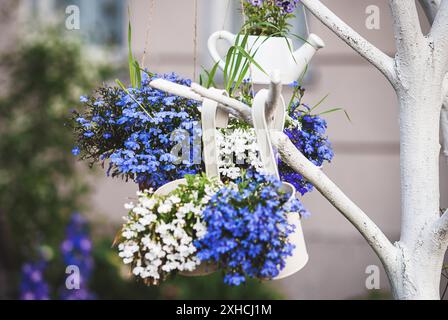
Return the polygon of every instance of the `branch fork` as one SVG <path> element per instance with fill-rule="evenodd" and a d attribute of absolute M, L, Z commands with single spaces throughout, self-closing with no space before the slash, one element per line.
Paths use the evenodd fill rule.
<path fill-rule="evenodd" d="M 291 168 L 302 175 L 316 187 L 326 199 L 336 207 L 360 232 L 385 264 L 386 265 L 391 265 L 391 259 L 395 259 L 396 249 L 374 222 L 327 177 L 320 169 L 312 163 L 299 151 L 285 134 L 281 132 L 271 131 L 272 142 L 279 152 L 283 160 L 290 165 Z M 159 90 L 201 102 L 206 98 L 213 100 L 219 103 L 219 107 L 222 108 L 250 124 L 252 124 L 251 110 L 249 106 L 235 99 L 225 96 L 194 83 L 189 87 L 184 86 L 162 79 L 157 79 L 150 82 L 150 86 Z M 281 93 L 282 87 L 277 75 L 275 72 L 271 77 L 266 105 L 266 111 L 268 115 L 272 115 L 282 98 Z"/>

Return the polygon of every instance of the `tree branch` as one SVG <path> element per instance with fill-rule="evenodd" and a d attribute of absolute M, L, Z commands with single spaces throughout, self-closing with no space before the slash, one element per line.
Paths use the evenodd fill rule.
<path fill-rule="evenodd" d="M 273 113 L 277 108 L 281 102 L 281 97 L 282 87 L 280 75 L 280 71 L 278 70 L 274 70 L 271 76 L 271 81 L 269 87 L 269 93 L 268 98 L 266 102 L 266 119 L 271 119 L 274 115 Z"/>
<path fill-rule="evenodd" d="M 398 56 L 405 57 L 410 59 L 417 54 L 418 54 L 420 46 L 424 44 L 425 42 L 420 25 L 416 4 L 414 0 L 411 1 L 407 0 L 389 0 L 389 4 L 393 20 L 394 32 Z"/>
<path fill-rule="evenodd" d="M 431 26 L 433 23 L 441 2 L 441 0 L 419 0 L 419 2 L 424 11 L 427 18 Z"/>
<path fill-rule="evenodd" d="M 337 208 L 358 230 L 377 254 L 387 269 L 391 268 L 393 259 L 395 258 L 395 248 L 374 222 L 354 203 L 317 167 L 308 160 L 294 145 L 284 133 L 272 131 L 271 134 L 273 142 L 283 159 L 292 169 L 301 174 L 317 188 L 331 204 Z M 231 98 L 220 95 L 201 86 L 193 83 L 190 88 L 173 83 L 169 81 L 159 79 L 151 81 L 150 86 L 163 91 L 199 101 L 203 101 L 204 97 L 217 101 L 221 107 L 228 109 L 238 108 L 236 114 L 242 114 L 251 113 L 251 108 L 243 103 Z M 249 123 L 253 123 L 251 117 Z M 271 90 L 276 86 L 272 85 Z"/>
<path fill-rule="evenodd" d="M 363 236 L 379 257 L 387 268 L 391 266 L 394 258 L 395 248 L 392 244 L 374 222 L 352 201 L 342 192 L 336 184 L 332 181 L 316 166 L 309 161 L 294 145 L 284 133 L 280 132 L 271 132 L 272 140 L 282 158 L 292 169 L 301 174 L 304 178 L 315 186 L 325 198 L 349 220 Z"/>
<path fill-rule="evenodd" d="M 430 35 L 434 42 L 434 50 L 436 54 L 438 54 L 439 58 L 443 60 L 441 61 L 444 72 L 446 72 L 448 67 L 448 53 L 447 55 L 448 47 L 448 1 L 445 0 L 441 2 L 440 7 L 435 17 L 431 30 Z"/>
<path fill-rule="evenodd" d="M 442 107 L 441 112 L 440 122 L 441 132 L 442 140 L 441 138 L 442 153 L 446 158 L 448 164 L 448 96 L 446 96 L 445 101 Z"/>
<path fill-rule="evenodd" d="M 355 31 L 318 0 L 302 0 L 302 2 L 311 13 L 354 50 L 377 68 L 389 80 L 393 87 L 396 87 L 397 82 L 396 77 L 396 73 L 394 67 L 394 60 L 376 47 Z"/>
<path fill-rule="evenodd" d="M 157 79 L 150 82 L 150 86 L 156 89 L 167 92 L 171 94 L 202 102 L 204 98 L 208 98 L 218 102 L 220 107 L 224 109 L 231 114 L 246 121 L 247 123 L 252 124 L 251 110 L 248 106 L 241 102 L 222 95 L 203 87 L 193 82 L 190 87 L 181 85 L 162 79 Z"/>
<path fill-rule="evenodd" d="M 435 231 L 435 235 L 437 239 L 434 243 L 440 244 L 442 245 L 442 249 L 445 250 L 448 245 L 448 209 L 446 209 L 437 222 L 437 226 Z"/>

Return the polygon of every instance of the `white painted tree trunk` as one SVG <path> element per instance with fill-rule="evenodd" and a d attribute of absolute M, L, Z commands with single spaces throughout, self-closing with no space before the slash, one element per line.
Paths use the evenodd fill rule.
<path fill-rule="evenodd" d="M 395 244 L 397 250 L 394 263 L 389 274 L 393 294 L 396 299 L 440 299 L 440 279 L 445 249 L 441 244 L 437 245 L 437 233 L 435 227 L 440 217 L 439 198 L 439 157 L 440 153 L 439 134 L 439 125 L 441 105 L 441 94 L 440 85 L 433 84 L 434 80 L 430 78 L 431 73 L 426 72 L 429 67 L 426 63 L 421 63 L 410 77 L 416 79 L 420 77 L 420 81 L 413 80 L 409 86 L 398 88 L 397 93 L 400 101 L 400 149 L 402 216 L 401 226 L 402 230 L 400 241 Z"/>
<path fill-rule="evenodd" d="M 444 254 L 443 250 L 436 252 L 417 244 L 417 249 L 411 248 L 397 242 L 398 253 L 395 262 L 394 271 L 388 274 L 394 298 L 402 300 L 436 300 L 440 299 L 440 285 L 441 271 Z"/>

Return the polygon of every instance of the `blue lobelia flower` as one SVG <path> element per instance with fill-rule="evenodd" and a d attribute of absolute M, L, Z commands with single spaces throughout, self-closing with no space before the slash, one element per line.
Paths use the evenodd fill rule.
<path fill-rule="evenodd" d="M 330 142 L 325 134 L 327 126 L 326 121 L 318 115 L 313 115 L 297 109 L 297 105 L 294 105 L 290 114 L 291 118 L 297 121 L 301 124 L 301 128 L 294 126 L 285 129 L 285 132 L 292 142 L 304 155 L 310 161 L 317 166 L 322 166 L 325 161 L 329 162 L 334 158 L 334 153 Z M 303 195 L 313 190 L 313 186 L 300 174 L 294 171 L 285 163 L 279 158 L 279 168 L 281 179 L 290 183 Z"/>
<path fill-rule="evenodd" d="M 294 246 L 288 242 L 288 235 L 294 231 L 294 225 L 288 224 L 287 213 L 294 214 L 308 215 L 300 201 L 296 199 L 289 201 L 290 196 L 280 191 L 282 183 L 274 177 L 265 175 L 249 170 L 236 180 L 236 186 L 224 187 L 211 198 L 203 213 L 203 218 L 207 226 L 207 232 L 204 237 L 194 242 L 198 250 L 197 256 L 200 260 L 217 263 L 225 272 L 224 282 L 230 285 L 239 285 L 245 281 L 247 277 L 256 278 L 274 278 L 285 265 L 285 258 L 293 253 Z"/>
<path fill-rule="evenodd" d="M 127 92 L 118 88 L 99 88 L 97 99 L 82 98 L 87 108 L 82 114 L 76 114 L 74 124 L 77 137 L 77 150 L 78 154 L 83 151 L 82 159 L 89 159 L 93 162 L 110 160 L 107 173 L 113 176 L 122 176 L 127 179 L 131 179 L 140 184 L 141 188 L 157 188 L 170 181 L 181 178 L 186 174 L 193 174 L 202 171 L 200 137 L 202 133 L 199 121 L 200 115 L 197 102 L 165 93 L 149 86 L 149 82 L 157 78 L 161 78 L 184 85 L 190 85 L 192 81 L 179 78 L 176 74 L 144 76 L 140 88 L 129 88 Z"/>

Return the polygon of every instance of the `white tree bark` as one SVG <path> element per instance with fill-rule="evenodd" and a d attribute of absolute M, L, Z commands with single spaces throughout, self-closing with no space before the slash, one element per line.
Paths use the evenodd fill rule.
<path fill-rule="evenodd" d="M 415 2 L 407 0 L 389 0 L 392 15 L 397 52 L 393 64 L 393 72 L 384 67 L 384 55 L 375 48 L 365 43 L 364 39 L 351 44 L 351 39 L 358 36 L 318 0 L 303 0 L 304 5 L 321 21 L 355 50 L 381 71 L 392 84 L 397 93 L 400 106 L 400 146 L 402 219 L 400 241 L 395 244 L 396 253 L 392 262 L 382 260 L 390 280 L 394 295 L 397 299 L 439 299 L 440 274 L 447 243 L 448 218 L 446 213 L 441 219 L 439 212 L 439 156 L 440 152 L 439 131 L 439 124 L 443 122 L 442 103 L 447 93 L 443 82 L 448 69 L 448 1 L 424 0 L 420 1 L 428 17 L 434 20 L 430 34 L 425 37 L 421 31 Z"/>

